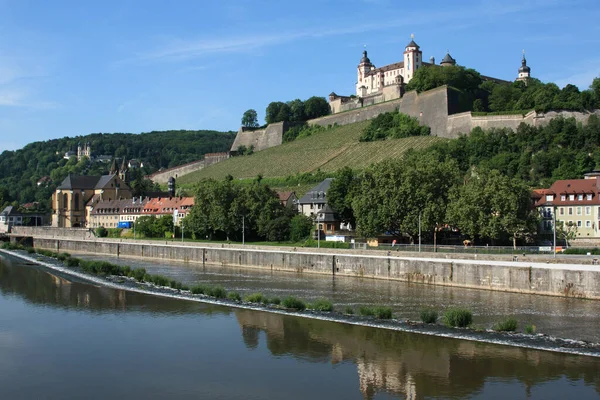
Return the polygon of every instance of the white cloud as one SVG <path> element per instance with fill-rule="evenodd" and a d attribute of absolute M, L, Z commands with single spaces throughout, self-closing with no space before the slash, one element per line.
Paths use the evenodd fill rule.
<path fill-rule="evenodd" d="M 260 48 L 287 43 L 295 40 L 339 36 L 400 28 L 409 29 L 417 26 L 430 25 L 453 20 L 454 25 L 466 24 L 470 26 L 474 24 L 485 24 L 489 18 L 521 13 L 538 9 L 542 4 L 547 8 L 561 3 L 553 0 L 537 0 L 521 2 L 493 1 L 486 0 L 477 5 L 457 7 L 453 4 L 451 8 L 432 11 L 415 10 L 408 12 L 403 12 L 401 18 L 384 20 L 380 20 L 374 23 L 360 24 L 349 24 L 344 21 L 329 21 L 328 26 L 347 26 L 343 28 L 333 28 L 325 29 L 321 26 L 307 29 L 282 31 L 270 33 L 247 34 L 228 37 L 186 39 L 176 38 L 165 40 L 153 49 L 134 53 L 133 59 L 121 61 L 117 64 L 135 61 L 181 61 L 217 53 L 245 53 Z M 362 0 L 370 2 L 379 0 Z"/>

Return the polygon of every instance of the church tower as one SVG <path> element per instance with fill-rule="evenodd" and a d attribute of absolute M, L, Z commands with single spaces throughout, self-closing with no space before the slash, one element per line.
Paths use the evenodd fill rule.
<path fill-rule="evenodd" d="M 77 160 L 80 161 L 83 155 L 83 150 L 81 144 L 81 142 L 78 143 L 77 152 Z"/>
<path fill-rule="evenodd" d="M 414 33 L 411 36 L 411 42 L 406 46 L 404 54 L 404 82 L 407 83 L 411 80 L 415 73 L 417 69 L 421 67 L 422 63 L 422 53 L 419 47 L 414 40 Z"/>
<path fill-rule="evenodd" d="M 126 158 L 124 157 L 122 162 L 121 167 L 119 171 L 119 178 L 124 182 L 128 184 L 129 182 L 129 174 Z"/>
<path fill-rule="evenodd" d="M 525 52 L 523 49 L 522 64 L 518 71 L 518 76 L 517 81 L 523 81 L 527 82 L 527 81 L 530 77 L 530 68 L 527 64 L 525 56 Z"/>
<path fill-rule="evenodd" d="M 362 97 L 368 94 L 366 89 L 368 89 L 368 85 L 367 81 L 366 76 L 375 66 L 371 62 L 367 55 L 366 48 L 363 52 L 363 55 L 357 68 L 357 73 L 356 94 L 358 97 Z"/>

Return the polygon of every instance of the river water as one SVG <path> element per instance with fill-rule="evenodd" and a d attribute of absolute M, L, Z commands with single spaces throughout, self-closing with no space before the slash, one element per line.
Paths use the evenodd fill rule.
<path fill-rule="evenodd" d="M 104 260 L 123 265 L 146 268 L 150 273 L 168 276 L 189 285 L 201 283 L 217 285 L 243 293 L 261 292 L 271 297 L 276 296 L 282 298 L 291 295 L 310 301 L 320 297 L 330 299 L 338 309 L 343 310 L 347 305 L 357 309 L 362 305 L 390 305 L 397 317 L 418 321 L 421 308 L 430 307 L 441 311 L 449 307 L 459 306 L 471 309 L 474 314 L 474 324 L 484 328 L 491 328 L 493 324 L 509 315 L 515 316 L 523 327 L 527 323 L 534 324 L 539 332 L 559 337 L 600 342 L 600 301 L 459 288 L 419 284 L 375 279 L 278 272 L 271 272 L 267 270 L 216 266 L 179 262 L 91 255 L 77 255 L 82 258 Z"/>
<path fill-rule="evenodd" d="M 377 329 L 165 298 L 92 285 L 10 257 L 0 256 L 0 399 L 92 399 L 119 398 L 294 399 L 479 398 L 483 399 L 526 398 L 550 399 L 557 398 L 598 399 L 600 391 L 600 361 L 596 358 L 584 357 Z M 198 272 L 182 269 L 191 275 Z"/>

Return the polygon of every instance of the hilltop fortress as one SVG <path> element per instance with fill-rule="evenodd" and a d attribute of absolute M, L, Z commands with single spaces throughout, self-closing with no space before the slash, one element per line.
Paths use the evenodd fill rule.
<path fill-rule="evenodd" d="M 591 114 L 600 115 L 600 109 L 593 112 L 553 111 L 546 113 L 530 112 L 526 114 L 474 116 L 472 112 L 461 109 L 458 90 L 444 86 L 420 93 L 413 91 L 405 92 L 405 86 L 413 78 L 415 71 L 421 68 L 443 68 L 450 65 L 456 65 L 456 61 L 448 52 L 438 65 L 432 56 L 428 62 L 423 61 L 422 51 L 413 36 L 405 48 L 402 61 L 377 68 L 370 60 L 365 49 L 357 68 L 356 96 L 340 96 L 332 92 L 329 97 L 331 115 L 307 121 L 308 125 L 319 125 L 323 126 L 344 125 L 371 119 L 383 113 L 397 110 L 419 120 L 421 124 L 431 127 L 431 135 L 448 138 L 456 138 L 461 134 L 468 134 L 474 127 L 488 128 L 509 128 L 516 130 L 522 122 L 534 126 L 543 126 L 556 116 L 573 117 L 585 124 Z M 241 127 L 230 150 L 235 152 L 240 146 L 253 147 L 257 151 L 282 144 L 284 134 L 291 125 L 286 122 L 270 123 L 266 128 L 255 130 Z M 532 75 L 524 54 L 515 80 L 527 81 Z M 508 81 L 481 75 L 483 79 L 508 84 Z"/>

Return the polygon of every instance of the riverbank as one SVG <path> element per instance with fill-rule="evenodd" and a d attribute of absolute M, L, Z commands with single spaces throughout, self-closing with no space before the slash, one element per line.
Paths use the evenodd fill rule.
<path fill-rule="evenodd" d="M 400 319 L 382 320 L 366 317 L 346 315 L 337 312 L 295 311 L 278 308 L 271 306 L 263 306 L 247 302 L 213 298 L 203 295 L 194 295 L 188 291 L 156 286 L 151 284 L 143 284 L 130 280 L 124 280 L 118 277 L 98 277 L 72 269 L 50 258 L 43 260 L 19 252 L 0 250 L 3 252 L 61 273 L 113 288 L 152 295 L 206 303 L 286 315 L 304 318 L 315 319 L 340 323 L 434 336 L 466 340 L 478 342 L 504 345 L 563 353 L 600 357 L 600 344 L 552 337 L 541 334 L 531 335 L 516 333 L 504 333 L 492 331 L 478 331 L 470 329 L 461 329 L 447 328 L 443 326 L 422 323 Z"/>
<path fill-rule="evenodd" d="M 274 249 L 180 245 L 172 243 L 141 243 L 122 241 L 49 238 L 33 237 L 34 248 L 48 249 L 57 252 L 61 251 L 166 260 L 189 262 L 201 265 L 212 264 L 235 267 L 260 269 L 264 270 L 393 280 L 406 282 L 533 294 L 600 300 L 600 266 L 577 264 L 550 264 L 535 262 L 456 259 L 447 258 L 410 257 L 392 253 L 381 255 L 299 249 Z"/>

